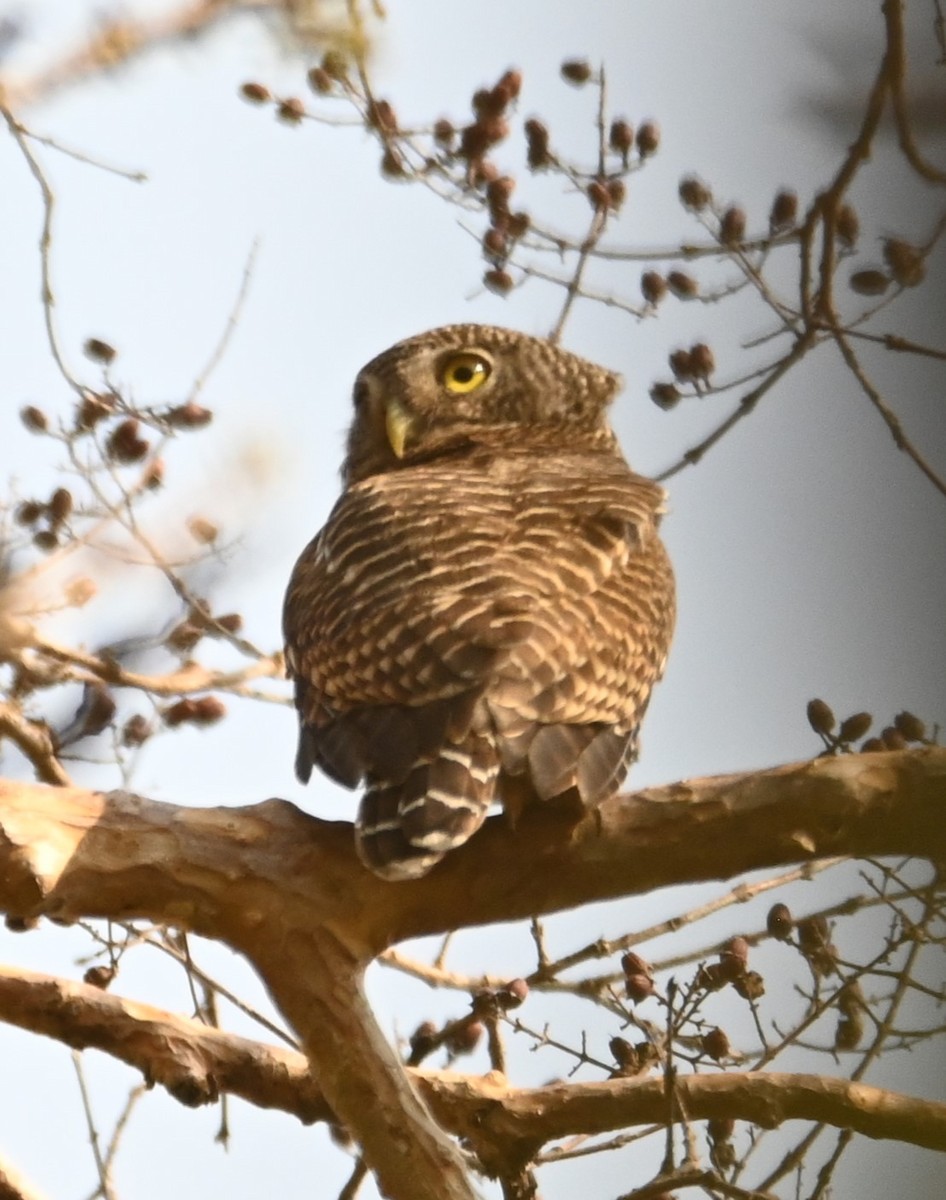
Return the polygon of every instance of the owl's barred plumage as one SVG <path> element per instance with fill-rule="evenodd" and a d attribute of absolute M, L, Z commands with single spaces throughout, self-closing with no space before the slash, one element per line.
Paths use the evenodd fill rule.
<path fill-rule="evenodd" d="M 657 530 L 665 494 L 658 485 L 630 471 L 607 423 L 606 410 L 619 385 L 618 377 L 543 340 L 493 327 L 458 324 L 404 341 L 368 364 L 358 376 L 342 493 L 326 525 L 301 555 L 289 584 L 284 615 L 288 667 L 294 681 L 301 727 L 296 772 L 306 782 L 314 765 L 348 787 L 366 786 L 355 828 L 359 852 L 366 865 L 390 880 L 418 877 L 477 830 L 495 798 L 515 814 L 523 803 L 564 799 L 591 806 L 617 791 L 637 751 L 637 732 L 654 683 L 662 673 L 674 621 L 674 578 Z"/>

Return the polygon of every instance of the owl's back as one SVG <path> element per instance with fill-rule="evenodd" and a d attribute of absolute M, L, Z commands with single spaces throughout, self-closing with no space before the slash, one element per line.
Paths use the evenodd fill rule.
<path fill-rule="evenodd" d="M 636 752 L 637 731 L 653 685 L 663 668 L 674 619 L 673 577 L 657 528 L 663 501 L 662 488 L 630 471 L 608 437 L 576 438 L 568 448 L 523 436 L 516 443 L 487 437 L 428 461 L 364 479 L 348 488 L 296 566 L 286 599 L 284 623 L 301 722 L 297 773 L 305 781 L 315 764 L 346 786 L 366 785 L 356 829 L 361 856 L 372 869 L 389 878 L 411 878 L 424 872 L 478 828 L 494 798 L 552 800 L 566 795 L 592 805 L 618 789 Z"/>

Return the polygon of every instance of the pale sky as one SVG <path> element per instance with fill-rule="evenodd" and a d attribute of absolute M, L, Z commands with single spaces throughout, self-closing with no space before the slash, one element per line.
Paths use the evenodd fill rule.
<path fill-rule="evenodd" d="M 303 63 L 247 17 L 192 45 L 174 48 L 18 115 L 35 131 L 106 162 L 149 175 L 141 185 L 38 147 L 57 197 L 52 264 L 59 327 L 69 362 L 90 383 L 96 372 L 80 355 L 86 337 L 102 336 L 121 351 L 114 376 L 145 404 L 185 395 L 221 336 L 254 244 L 252 281 L 234 338 L 203 394 L 216 423 L 171 457 L 166 513 L 180 522 L 197 507 L 240 541 L 223 607 L 242 611 L 250 637 L 267 649 L 278 647 L 281 595 L 295 556 L 324 520 L 336 494 L 352 380 L 360 365 L 400 338 L 430 326 L 470 319 L 545 333 L 556 319 L 562 293 L 535 281 L 504 300 L 482 290 L 472 220 L 418 189 L 382 181 L 376 148 L 360 128 L 288 127 L 236 95 L 247 78 L 308 100 Z M 665 531 L 680 585 L 680 622 L 667 676 L 654 696 L 631 786 L 765 766 L 818 752 L 804 715 L 807 699 L 823 695 L 841 716 L 867 708 L 882 727 L 900 708 L 946 723 L 946 581 L 942 566 L 946 502 L 907 460 L 831 352 L 823 351 L 783 383 L 699 465 L 672 479 Z M 761 233 L 776 189 L 792 185 L 805 203 L 828 180 L 855 128 L 823 119 L 825 111 L 866 96 L 883 36 L 878 3 L 762 2 L 495 0 L 391 0 L 372 66 L 377 93 L 390 97 L 405 125 L 467 115 L 471 92 L 515 64 L 525 75 L 520 110 L 546 118 L 557 146 L 586 159 L 593 144 L 594 98 L 562 83 L 557 67 L 568 56 L 605 63 L 613 114 L 660 121 L 661 152 L 632 182 L 614 242 L 641 248 L 702 239 L 676 198 L 679 177 L 695 171 L 723 198 L 741 202 Z M 115 1174 L 120 1196 L 335 1197 L 349 1169 L 318 1131 L 234 1104 L 230 1153 L 213 1146 L 215 1110 L 190 1111 L 153 1092 L 131 1128 Z M 714 346 L 721 379 L 741 375 L 772 352 L 739 348 L 772 327 L 760 303 L 744 295 L 716 307 L 668 301 L 657 320 L 637 321 L 613 308 L 579 303 L 563 343 L 625 376 L 613 419 L 631 464 L 646 474 L 661 471 L 730 412 L 739 391 L 660 412 L 647 396 L 671 349 L 704 339 Z M 61 413 L 69 400 L 47 352 L 39 298 L 38 190 L 9 136 L 0 137 L 0 377 L 4 402 L 0 470 L 27 494 L 51 480 L 45 448 L 19 427 L 15 412 L 27 402 Z M 135 788 L 173 803 L 244 804 L 279 794 L 324 817 L 353 813 L 354 798 L 320 780 L 304 790 L 292 776 L 295 722 L 288 708 L 250 705 L 215 732 L 188 732 L 144 753 Z M 67 1051 L 0 1027 L 0 1146 L 52 1200 L 78 1200 L 95 1186 Z M 933 231 L 935 196 L 901 176 L 888 138 L 854 194 L 866 234 L 855 266 L 879 265 L 884 234 L 922 241 Z M 942 365 L 865 352 L 864 361 L 931 465 L 946 473 Z M 56 56 L 68 43 L 68 29 L 102 6 L 75 0 L 0 7 L 27 20 L 27 39 L 6 61 L 11 73 Z M 561 949 L 652 922 L 690 900 L 661 895 L 563 917 L 554 928 Z M 419 1019 L 463 1012 L 462 996 L 433 997 L 387 973 L 371 982 L 385 1027 L 407 1034 Z M 47 929 L 26 938 L 0 933 L 4 961 L 80 976 L 81 936 Z M 908 1190 L 918 1200 L 940 1194 L 919 1168 L 906 1189 L 899 1171 L 924 1155 L 867 1147 L 859 1159 L 862 1200 Z M 942 345 L 944 248 L 938 247 L 939 288 L 906 297 L 876 327 Z M 455 963 L 519 974 L 530 965 L 521 931 L 468 933 Z M 618 1155 L 548 1176 L 545 1200 L 573 1196 L 577 1171 L 605 1198 L 640 1183 Z M 559 180 L 531 180 L 521 172 L 522 200 L 559 227 L 582 230 L 586 212 Z M 186 1008 L 177 980 L 145 965 L 122 974 L 123 992 Z M 130 1072 L 98 1057 L 90 1068 L 104 1127 Z M 594 268 L 594 287 L 638 300 L 639 263 Z M 261 1004 L 260 989 L 226 950 L 210 949 L 204 957 Z M 540 1080 L 559 1068 L 523 1053 L 520 1078 Z M 731 266 L 702 264 L 693 273 L 718 285 L 734 278 Z M 914 1061 L 891 1066 L 905 1089 L 916 1084 Z M 134 629 L 139 595 L 128 594 L 120 621 Z M 918 69 L 932 71 L 933 51 L 918 40 Z M 774 276 L 789 285 L 794 265 L 789 251 Z M 550 999 L 532 1020 L 554 1020 L 561 1009 Z M 518 169 L 523 149 L 517 143 L 500 154 Z M 127 0 L 128 13 L 169 7 Z M 810 910 L 820 902 L 810 890 L 798 902 Z M 111 784 L 91 768 L 79 779 Z"/>

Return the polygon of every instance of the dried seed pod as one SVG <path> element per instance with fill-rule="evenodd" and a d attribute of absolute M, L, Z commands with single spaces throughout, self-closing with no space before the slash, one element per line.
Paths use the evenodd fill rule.
<path fill-rule="evenodd" d="M 450 1052 L 454 1055 L 460 1055 L 472 1052 L 481 1040 L 484 1032 L 484 1025 L 478 1021 L 465 1021 L 459 1024 L 450 1034 L 445 1043 Z"/>
<path fill-rule="evenodd" d="M 606 186 L 610 207 L 616 211 L 621 208 L 626 198 L 626 185 L 623 179 L 613 178 L 607 181 Z"/>
<path fill-rule="evenodd" d="M 724 1140 L 710 1144 L 710 1160 L 713 1166 L 720 1172 L 728 1172 L 738 1162 L 735 1149 L 731 1142 Z"/>
<path fill-rule="evenodd" d="M 735 205 L 730 207 L 724 212 L 720 222 L 719 236 L 721 241 L 724 245 L 732 247 L 740 244 L 745 237 L 747 219 L 744 209 Z"/>
<path fill-rule="evenodd" d="M 240 632 L 243 627 L 243 618 L 239 613 L 231 612 L 215 617 L 217 625 L 229 633 L 235 634 Z"/>
<path fill-rule="evenodd" d="M 523 211 L 519 211 L 509 215 L 506 226 L 508 236 L 513 240 L 518 240 L 523 237 L 530 227 L 531 221 L 529 214 Z"/>
<path fill-rule="evenodd" d="M 289 97 L 279 102 L 276 111 L 277 118 L 285 123 L 292 124 L 299 124 L 306 115 L 305 105 L 299 97 Z"/>
<path fill-rule="evenodd" d="M 863 992 L 858 980 L 854 979 L 844 984 L 838 993 L 837 1004 L 839 1011 L 846 1016 L 852 1016 L 865 1010 L 866 1004 Z"/>
<path fill-rule="evenodd" d="M 901 732 L 893 726 L 888 726 L 882 730 L 880 736 L 887 750 L 901 750 L 906 748 L 907 742 L 905 738 Z"/>
<path fill-rule="evenodd" d="M 773 201 L 769 217 L 769 228 L 772 235 L 792 229 L 797 222 L 798 204 L 798 195 L 791 189 L 782 189 L 776 195 Z"/>
<path fill-rule="evenodd" d="M 182 405 L 173 407 L 165 413 L 163 418 L 166 424 L 174 428 L 194 429 L 204 427 L 213 420 L 213 412 L 191 400 Z"/>
<path fill-rule="evenodd" d="M 518 98 L 521 92 L 523 77 L 521 71 L 515 68 L 509 68 L 503 74 L 497 82 L 493 92 L 501 90 L 508 96 L 507 103 Z"/>
<path fill-rule="evenodd" d="M 242 84 L 240 88 L 240 95 L 246 100 L 252 103 L 259 104 L 263 104 L 268 102 L 272 99 L 271 94 L 268 88 L 257 82 L 249 81 Z"/>
<path fill-rule="evenodd" d="M 914 287 L 920 284 L 925 276 L 925 266 L 923 254 L 919 249 L 900 239 L 891 238 L 885 240 L 883 246 L 884 259 L 896 283 L 902 287 Z"/>
<path fill-rule="evenodd" d="M 671 409 L 678 404 L 682 395 L 674 383 L 663 381 L 657 381 L 651 386 L 649 394 L 653 402 L 659 407 L 665 410 Z"/>
<path fill-rule="evenodd" d="M 495 268 L 484 272 L 483 281 L 487 289 L 499 295 L 506 295 L 512 290 L 514 283 L 511 275 L 505 270 Z"/>
<path fill-rule="evenodd" d="M 508 213 L 508 205 L 517 183 L 511 176 L 500 176 L 489 182 L 486 189 L 486 198 L 494 221 L 497 215 Z"/>
<path fill-rule="evenodd" d="M 707 1134 L 712 1142 L 717 1143 L 729 1141 L 735 1132 L 735 1122 L 733 1118 L 725 1117 L 712 1117 L 707 1122 Z"/>
<path fill-rule="evenodd" d="M 625 165 L 634 143 L 634 129 L 625 119 L 617 119 L 612 122 L 609 132 L 609 146 L 615 152 L 620 154 Z"/>
<path fill-rule="evenodd" d="M 623 1037 L 615 1036 L 609 1040 L 609 1049 L 615 1061 L 623 1073 L 636 1073 L 639 1066 L 638 1056 L 635 1047 Z"/>
<path fill-rule="evenodd" d="M 118 424 L 110 433 L 105 444 L 106 454 L 112 460 L 121 464 L 128 464 L 140 461 L 148 453 L 149 443 L 139 435 L 140 423 L 136 418 L 127 418 Z"/>
<path fill-rule="evenodd" d="M 677 270 L 673 270 L 667 274 L 667 283 L 671 292 L 680 299 L 690 299 L 698 296 L 698 286 L 696 281 L 687 273 Z"/>
<path fill-rule="evenodd" d="M 398 125 L 395 113 L 391 104 L 385 99 L 376 100 L 372 99 L 369 103 L 366 114 L 366 123 L 371 127 L 383 133 L 392 134 L 397 132 Z"/>
<path fill-rule="evenodd" d="M 74 505 L 73 496 L 68 489 L 60 487 L 55 490 L 50 498 L 47 507 L 51 523 L 55 526 L 62 524 L 71 515 Z"/>
<path fill-rule="evenodd" d="M 796 925 L 799 949 L 816 975 L 823 976 L 831 974 L 836 970 L 836 951 L 830 940 L 830 929 L 827 919 L 819 914 L 800 921 Z"/>
<path fill-rule="evenodd" d="M 490 141 L 485 127 L 478 122 L 462 128 L 460 136 L 459 155 L 472 163 L 483 159 L 490 147 Z"/>
<path fill-rule="evenodd" d="M 882 271 L 877 269 L 869 268 L 857 271 L 850 276 L 849 285 L 853 291 L 861 295 L 870 296 L 884 295 L 890 284 L 890 278 Z"/>
<path fill-rule="evenodd" d="M 89 393 L 84 396 L 76 411 L 76 429 L 83 431 L 90 431 L 99 421 L 115 412 L 115 402 L 112 396 L 105 394 L 95 394 Z"/>
<path fill-rule="evenodd" d="M 15 519 L 16 523 L 22 526 L 28 526 L 34 524 L 45 514 L 46 506 L 34 500 L 20 502 L 15 512 Z"/>
<path fill-rule="evenodd" d="M 746 973 L 749 951 L 749 944 L 745 938 L 737 936 L 730 939 L 724 946 L 719 955 L 719 966 L 724 977 L 728 980 L 734 980 Z"/>
<path fill-rule="evenodd" d="M 714 1027 L 701 1036 L 701 1048 L 703 1053 L 718 1063 L 731 1053 L 731 1045 L 728 1037 L 722 1029 Z"/>
<path fill-rule="evenodd" d="M 539 170 L 549 166 L 552 160 L 550 152 L 550 138 L 548 129 L 542 122 L 535 118 L 526 119 L 523 127 L 527 142 L 527 162 L 530 169 Z"/>
<path fill-rule="evenodd" d="M 844 203 L 838 211 L 836 221 L 836 231 L 839 238 L 849 249 L 857 243 L 860 231 L 860 223 L 856 212 L 850 204 Z"/>
<path fill-rule="evenodd" d="M 338 82 L 346 83 L 348 76 L 348 60 L 342 52 L 336 49 L 330 49 L 324 54 L 320 66 L 328 74 L 330 78 Z"/>
<path fill-rule="evenodd" d="M 728 981 L 724 968 L 720 962 L 703 964 L 698 968 L 695 979 L 696 986 L 710 991 L 717 991 L 724 987 Z"/>
<path fill-rule="evenodd" d="M 165 469 L 163 460 L 159 458 L 153 460 L 148 466 L 142 477 L 142 485 L 149 490 L 156 490 L 163 485 Z"/>
<path fill-rule="evenodd" d="M 587 186 L 586 193 L 593 209 L 597 212 L 603 212 L 608 210 L 610 206 L 610 198 L 607 186 L 600 180 L 595 179 Z"/>
<path fill-rule="evenodd" d="M 668 357 L 669 364 L 672 371 L 676 378 L 684 382 L 689 381 L 693 378 L 694 374 L 692 368 L 689 350 L 681 348 L 670 353 Z"/>
<path fill-rule="evenodd" d="M 643 159 L 652 155 L 659 149 L 660 135 L 659 126 L 653 121 L 647 120 L 639 128 L 635 139 L 639 156 Z"/>
<path fill-rule="evenodd" d="M 807 718 L 812 728 L 815 732 L 826 736 L 830 734 L 836 724 L 836 718 L 829 705 L 821 699 L 815 698 L 808 702 L 807 709 Z"/>
<path fill-rule="evenodd" d="M 855 1015 L 842 1017 L 838 1022 L 835 1033 L 834 1048 L 839 1051 L 848 1051 L 856 1049 L 864 1036 L 864 1024 L 863 1017 L 859 1013 Z"/>
<path fill-rule="evenodd" d="M 926 737 L 926 728 L 924 722 L 909 711 L 902 711 L 895 716 L 894 723 L 895 727 L 908 742 L 923 742 Z"/>
<path fill-rule="evenodd" d="M 218 697 L 211 695 L 205 695 L 195 701 L 193 714 L 190 719 L 194 724 L 207 725 L 215 723 L 223 718 L 226 714 L 226 706 Z"/>
<path fill-rule="evenodd" d="M 121 738 L 123 745 L 130 748 L 142 745 L 151 735 L 153 731 L 150 722 L 142 714 L 135 714 L 128 719 L 123 726 Z"/>
<path fill-rule="evenodd" d="M 98 587 L 92 579 L 86 576 L 80 576 L 69 581 L 64 588 L 64 594 L 67 604 L 72 607 L 80 608 L 89 602 L 98 593 Z"/>
<path fill-rule="evenodd" d="M 181 622 L 170 631 L 165 640 L 165 646 L 179 653 L 186 653 L 192 650 L 204 636 L 205 632 L 203 627 L 188 619 Z"/>
<path fill-rule="evenodd" d="M 592 69 L 586 60 L 566 60 L 561 64 L 560 71 L 563 79 L 577 86 L 583 85 L 589 81 L 592 75 Z"/>
<path fill-rule="evenodd" d="M 870 713 L 860 712 L 850 716 L 843 721 L 838 732 L 838 740 L 843 743 L 850 743 L 864 736 L 871 726 L 873 719 Z"/>
<path fill-rule="evenodd" d="M 681 201 L 686 208 L 695 212 L 699 212 L 706 208 L 712 201 L 712 194 L 710 188 L 701 180 L 694 176 L 687 176 L 680 181 L 678 192 Z"/>
<path fill-rule="evenodd" d="M 419 1024 L 409 1039 L 410 1055 L 410 1065 L 417 1065 L 435 1049 L 435 1041 L 437 1034 L 437 1027 L 432 1021 L 426 1020 Z"/>
<path fill-rule="evenodd" d="M 639 973 L 624 974 L 625 996 L 633 1003 L 639 1003 L 655 993 L 655 984 L 653 979 L 649 974 Z"/>
<path fill-rule="evenodd" d="M 58 547 L 58 539 L 56 533 L 51 530 L 40 530 L 33 534 L 32 541 L 33 545 L 38 549 L 44 552 L 50 552 Z"/>
<path fill-rule="evenodd" d="M 690 368 L 692 376 L 696 379 L 706 382 L 715 369 L 715 360 L 711 348 L 705 343 L 700 342 L 693 345 L 689 350 Z"/>
<path fill-rule="evenodd" d="M 117 352 L 110 344 L 101 339 L 92 337 L 86 340 L 83 347 L 84 352 L 91 360 L 100 362 L 107 365 L 115 359 Z"/>
<path fill-rule="evenodd" d="M 219 529 L 215 523 L 199 515 L 190 518 L 187 522 L 187 528 L 194 540 L 202 544 L 212 544 L 219 535 Z"/>
<path fill-rule="evenodd" d="M 317 94 L 324 95 L 333 91 L 334 84 L 331 76 L 320 66 L 315 66 L 308 71 L 307 76 L 307 80 L 312 91 Z"/>
<path fill-rule="evenodd" d="M 640 973 L 651 974 L 651 965 L 644 959 L 633 951 L 626 951 L 621 958 L 621 969 L 626 974 Z"/>
<path fill-rule="evenodd" d="M 47 431 L 48 427 L 48 419 L 41 409 L 32 405 L 24 406 L 20 411 L 20 419 L 25 428 L 31 432 L 38 433 L 43 433 Z"/>
<path fill-rule="evenodd" d="M 507 242 L 506 235 L 497 228 L 489 227 L 483 237 L 482 244 L 484 256 L 490 260 L 505 259 L 507 252 Z"/>
<path fill-rule="evenodd" d="M 520 1007 L 529 994 L 529 986 L 523 978 L 516 978 L 507 983 L 504 987 L 497 992 L 497 1002 L 504 1011 Z"/>
<path fill-rule="evenodd" d="M 866 753 L 883 752 L 887 749 L 880 737 L 872 737 L 865 740 L 860 747 L 860 752 Z"/>
<path fill-rule="evenodd" d="M 794 926 L 794 922 L 790 910 L 785 903 L 777 903 L 771 907 L 767 915 L 767 930 L 769 935 L 779 940 L 786 941 L 790 939 Z"/>
<path fill-rule="evenodd" d="M 83 976 L 83 981 L 87 984 L 101 990 L 106 990 L 117 974 L 117 968 L 110 965 L 99 965 L 88 968 Z"/>
<path fill-rule="evenodd" d="M 764 979 L 757 971 L 749 971 L 732 981 L 732 985 L 737 994 L 748 1001 L 754 1001 L 762 997 L 765 993 Z"/>
<path fill-rule="evenodd" d="M 666 279 L 658 272 L 650 270 L 643 273 L 641 277 L 641 291 L 644 298 L 648 303 L 656 305 L 666 296 L 668 285 Z"/>
<path fill-rule="evenodd" d="M 436 121 L 433 127 L 433 136 L 438 145 L 444 148 L 449 148 L 453 143 L 456 136 L 456 130 L 451 121 L 445 118 L 441 118 Z"/>
<path fill-rule="evenodd" d="M 86 683 L 83 688 L 82 700 L 66 735 L 71 743 L 82 738 L 97 736 L 105 730 L 114 719 L 117 705 L 109 689 L 100 683 Z"/>

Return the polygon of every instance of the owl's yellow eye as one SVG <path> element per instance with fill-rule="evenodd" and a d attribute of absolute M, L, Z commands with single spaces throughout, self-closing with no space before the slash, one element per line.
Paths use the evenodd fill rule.
<path fill-rule="evenodd" d="M 447 359 L 440 370 L 440 381 L 447 390 L 454 394 L 467 394 L 479 388 L 489 377 L 492 367 L 487 359 L 475 353 L 458 353 Z"/>

